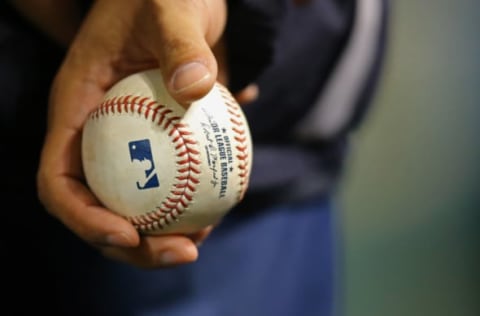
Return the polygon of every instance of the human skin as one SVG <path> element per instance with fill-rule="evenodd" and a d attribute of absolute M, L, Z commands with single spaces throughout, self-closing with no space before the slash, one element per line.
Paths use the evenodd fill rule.
<path fill-rule="evenodd" d="M 47 211 L 83 240 L 91 245 L 107 257 L 143 268 L 162 268 L 195 261 L 198 256 L 198 245 L 209 235 L 213 226 L 191 235 L 143 236 L 126 220 L 102 206 L 86 185 L 81 166 L 81 131 L 89 113 L 98 105 L 106 91 L 114 84 L 130 74 L 153 67 L 159 67 L 171 95 L 184 106 L 205 95 L 217 80 L 227 85 L 228 75 L 225 66 L 225 48 L 221 42 L 227 16 L 226 0 L 97 0 L 72 37 L 58 37 L 60 42 L 66 43 L 68 51 L 52 85 L 49 102 L 46 135 L 41 154 L 37 176 L 38 196 Z M 236 96 L 240 103 L 252 101 L 259 91 L 252 84 Z M 48 31 L 56 28 L 42 27 L 42 18 L 32 18 L 40 29 Z M 18 6 L 22 12 L 29 12 L 25 7 Z"/>

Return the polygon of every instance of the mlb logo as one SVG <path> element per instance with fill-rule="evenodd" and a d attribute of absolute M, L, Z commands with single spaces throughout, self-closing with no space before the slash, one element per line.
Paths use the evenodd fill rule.
<path fill-rule="evenodd" d="M 151 149 L 150 143 L 151 142 L 147 139 L 132 141 L 128 143 L 129 147 L 130 158 L 135 170 L 139 170 L 137 177 L 136 185 L 139 190 L 142 190 L 159 187 L 159 182 L 157 174 L 155 168 L 155 166 Z"/>

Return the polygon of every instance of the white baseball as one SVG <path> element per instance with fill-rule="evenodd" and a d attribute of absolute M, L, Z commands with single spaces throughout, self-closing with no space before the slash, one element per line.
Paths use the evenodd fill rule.
<path fill-rule="evenodd" d="M 84 126 L 82 138 L 82 160 L 84 172 L 88 186 L 104 206 L 126 218 L 141 232 L 149 234 L 178 233 L 192 233 L 208 225 L 216 223 L 243 198 L 248 186 L 252 162 L 252 143 L 248 123 L 243 112 L 228 90 L 219 83 L 203 98 L 191 104 L 187 110 L 176 102 L 166 91 L 159 69 L 154 69 L 132 75 L 117 83 L 107 92 L 101 105 L 90 114 Z"/>

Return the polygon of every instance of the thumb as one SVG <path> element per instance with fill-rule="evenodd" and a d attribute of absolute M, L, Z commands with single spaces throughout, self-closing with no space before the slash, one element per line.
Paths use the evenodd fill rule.
<path fill-rule="evenodd" d="M 148 44 L 152 50 L 153 55 L 157 58 L 166 86 L 173 98 L 181 104 L 188 104 L 202 97 L 210 91 L 216 81 L 218 69 L 217 63 L 211 48 L 219 38 L 224 28 L 226 14 L 224 6 L 218 6 L 224 1 L 180 1 L 175 0 L 158 2 L 156 9 L 153 13 L 153 26 L 148 29 L 157 33 L 145 38 L 150 39 L 160 39 L 155 41 L 150 40 Z"/>

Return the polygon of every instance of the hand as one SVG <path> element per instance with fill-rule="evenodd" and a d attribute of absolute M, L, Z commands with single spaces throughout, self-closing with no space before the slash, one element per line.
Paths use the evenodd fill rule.
<path fill-rule="evenodd" d="M 212 228 L 211 226 L 195 235 L 141 236 L 130 223 L 102 206 L 85 184 L 85 180 L 81 168 L 81 156 L 80 147 L 82 127 L 88 115 L 99 103 L 105 92 L 116 82 L 132 73 L 154 67 L 160 68 L 170 93 L 179 103 L 185 106 L 206 94 L 217 79 L 225 82 L 229 77 L 223 66 L 224 59 L 221 38 L 226 23 L 226 5 L 224 0 L 199 0 L 191 1 L 169 0 L 130 0 L 126 1 L 110 0 L 97 0 L 81 26 L 54 81 L 51 92 L 48 116 L 48 127 L 37 176 L 39 197 L 49 213 L 57 218 L 82 239 L 96 247 L 106 256 L 137 266 L 147 268 L 163 267 L 195 261 L 199 254 L 196 245 L 207 237 Z M 239 100 L 249 100 L 257 94 L 254 86 L 239 95 Z"/>

